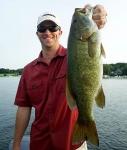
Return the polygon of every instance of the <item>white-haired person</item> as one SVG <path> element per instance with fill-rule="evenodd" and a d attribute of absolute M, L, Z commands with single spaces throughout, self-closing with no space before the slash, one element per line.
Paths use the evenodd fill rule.
<path fill-rule="evenodd" d="M 65 87 L 66 83 L 67 61 L 67 50 L 59 42 L 60 36 L 61 38 L 62 32 L 61 25 L 58 19 L 54 14 L 49 13 L 45 13 L 38 18 L 37 26 L 37 30 L 36 34 L 41 44 L 42 48 L 40 52 L 39 57 L 34 60 L 25 66 L 19 83 L 15 100 L 15 103 L 18 107 L 16 115 L 16 121 L 14 137 L 13 146 L 13 150 L 20 150 L 21 142 L 25 131 L 28 125 L 30 119 L 32 106 L 35 108 L 35 118 L 32 124 L 30 134 L 30 142 L 29 149 L 32 150 L 74 150 L 82 147 L 85 150 L 88 148 L 85 142 L 83 147 L 80 145 L 83 143 L 78 143 L 74 145 L 72 142 L 72 132 L 78 115 L 77 110 L 70 110 L 67 104 L 66 100 Z M 107 15 L 106 11 L 102 5 L 95 5 L 93 13 L 93 19 L 96 23 L 99 29 L 103 28 L 106 22 L 106 15 Z"/>

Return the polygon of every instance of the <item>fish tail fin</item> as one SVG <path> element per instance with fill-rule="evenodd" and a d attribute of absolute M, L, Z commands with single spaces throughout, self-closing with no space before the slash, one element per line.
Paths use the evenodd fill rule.
<path fill-rule="evenodd" d="M 99 140 L 97 132 L 96 125 L 94 121 L 93 121 L 91 122 L 90 122 L 85 125 L 81 125 L 78 123 L 75 124 L 73 135 L 72 139 L 72 143 L 77 144 L 87 140 L 93 144 L 99 146 Z"/>

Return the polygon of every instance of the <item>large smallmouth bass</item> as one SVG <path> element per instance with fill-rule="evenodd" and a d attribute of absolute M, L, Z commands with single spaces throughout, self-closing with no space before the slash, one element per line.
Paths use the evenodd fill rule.
<path fill-rule="evenodd" d="M 101 84 L 103 73 L 102 55 L 105 55 L 104 50 L 102 45 L 101 42 L 100 34 L 98 28 L 96 24 L 92 19 L 93 8 L 91 6 L 87 6 L 85 10 L 80 8 L 76 8 L 74 13 L 72 19 L 68 41 L 68 63 L 67 84 L 66 91 L 67 101 L 70 108 L 72 109 L 77 106 L 79 114 L 78 117 L 77 122 L 75 126 L 72 139 L 73 143 L 76 143 L 87 140 L 91 142 L 92 144 L 99 145 L 99 140 L 95 122 L 93 115 L 93 110 L 94 102 L 96 102 L 97 106 L 101 107 L 102 109 L 105 105 L 105 96 Z"/>

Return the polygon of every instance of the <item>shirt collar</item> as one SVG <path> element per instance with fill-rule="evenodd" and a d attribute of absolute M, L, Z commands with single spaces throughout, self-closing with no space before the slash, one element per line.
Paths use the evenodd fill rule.
<path fill-rule="evenodd" d="M 55 57 L 63 57 L 67 55 L 67 52 L 65 48 L 61 45 L 60 45 L 58 49 Z M 42 51 L 41 51 L 37 59 L 35 60 L 34 65 L 35 65 L 40 62 L 43 62 L 43 58 L 42 60 L 43 56 Z"/>

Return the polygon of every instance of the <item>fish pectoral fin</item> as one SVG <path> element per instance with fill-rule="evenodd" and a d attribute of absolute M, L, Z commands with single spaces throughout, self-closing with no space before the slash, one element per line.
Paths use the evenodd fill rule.
<path fill-rule="evenodd" d="M 97 49 L 100 48 L 100 43 L 98 37 L 99 39 L 99 33 L 97 32 L 95 32 L 89 37 L 88 42 L 88 53 L 91 58 L 94 58 L 97 54 L 98 53 Z"/>
<path fill-rule="evenodd" d="M 101 42 L 101 55 L 105 58 L 106 58 L 106 54 L 103 46 Z"/>
<path fill-rule="evenodd" d="M 105 105 L 105 95 L 102 87 L 101 85 L 98 91 L 98 93 L 95 99 L 96 103 L 98 107 L 103 108 Z"/>
<path fill-rule="evenodd" d="M 72 143 L 75 144 L 81 143 L 87 140 L 93 144 L 99 146 L 99 140 L 97 132 L 96 126 L 94 121 L 90 122 L 85 125 L 81 125 L 77 123 L 76 122 L 75 126 L 72 139 Z"/>
<path fill-rule="evenodd" d="M 73 95 L 71 94 L 70 89 L 68 84 L 68 80 L 66 80 L 66 97 L 68 105 L 71 110 L 75 108 L 76 106 L 77 108 L 76 101 L 74 99 Z"/>
<path fill-rule="evenodd" d="M 88 53 L 91 58 L 94 58 L 95 57 L 97 52 L 96 51 L 97 47 L 96 49 L 97 45 L 96 43 L 92 43 L 90 40 L 88 43 Z"/>

